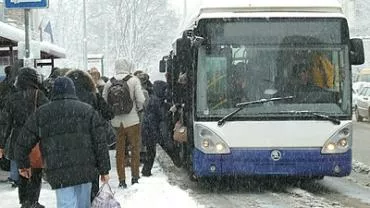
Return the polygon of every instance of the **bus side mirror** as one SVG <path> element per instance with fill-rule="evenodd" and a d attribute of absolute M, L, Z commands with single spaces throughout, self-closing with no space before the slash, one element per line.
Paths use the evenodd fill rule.
<path fill-rule="evenodd" d="M 364 52 L 363 42 L 362 39 L 356 38 L 350 40 L 350 63 L 353 65 L 359 65 L 364 64 L 365 61 Z"/>
<path fill-rule="evenodd" d="M 159 72 L 163 73 L 166 72 L 166 65 L 164 60 L 161 60 L 159 63 Z"/>

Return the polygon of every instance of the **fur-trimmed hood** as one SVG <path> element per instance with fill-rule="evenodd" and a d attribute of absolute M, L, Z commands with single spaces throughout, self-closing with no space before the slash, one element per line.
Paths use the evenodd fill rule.
<path fill-rule="evenodd" d="M 71 78 L 75 85 L 76 91 L 82 90 L 95 93 L 97 90 L 94 82 L 93 79 L 89 73 L 81 70 L 72 70 L 68 72 L 67 73 L 65 76 Z"/>

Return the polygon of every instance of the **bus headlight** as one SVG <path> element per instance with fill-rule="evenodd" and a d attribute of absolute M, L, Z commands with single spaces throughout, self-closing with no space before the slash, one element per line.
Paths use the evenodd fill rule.
<path fill-rule="evenodd" d="M 230 150 L 227 144 L 222 140 L 220 136 L 219 136 L 208 128 L 202 125 L 196 123 L 195 128 L 195 138 L 194 143 L 196 148 L 207 154 L 226 154 L 230 153 Z"/>
<path fill-rule="evenodd" d="M 352 123 L 349 123 L 340 129 L 331 136 L 326 142 L 324 146 L 321 151 L 322 154 L 331 154 L 344 153 L 348 151 L 351 148 L 352 144 Z"/>

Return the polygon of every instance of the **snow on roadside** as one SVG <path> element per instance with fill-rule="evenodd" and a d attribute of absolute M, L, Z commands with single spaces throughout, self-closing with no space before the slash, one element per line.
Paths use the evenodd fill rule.
<path fill-rule="evenodd" d="M 358 161 L 354 160 L 352 162 L 352 170 L 355 172 L 359 173 L 368 174 L 370 177 L 370 167 Z"/>
<path fill-rule="evenodd" d="M 163 170 L 156 161 L 152 170 L 153 176 L 149 177 L 141 177 L 138 184 L 131 185 L 131 173 L 130 168 L 126 168 L 126 173 L 128 188 L 126 189 L 122 189 L 118 188 L 118 178 L 115 166 L 115 151 L 110 151 L 112 169 L 110 173 L 111 179 L 109 183 L 112 189 L 115 194 L 115 198 L 119 201 L 122 207 L 127 208 L 134 207 L 171 208 L 175 207 L 182 208 L 201 208 L 205 207 L 200 205 L 191 197 L 190 197 L 188 192 L 183 190 L 177 186 L 171 185 L 168 181 L 168 179 Z M 18 190 L 10 187 L 10 184 L 6 182 L 0 182 L 0 194 L 1 198 L 0 203 L 0 208 L 19 208 L 18 199 Z M 49 185 L 43 182 L 39 202 L 49 208 L 56 208 L 56 201 L 55 192 L 51 190 Z M 4 176 L 8 175 L 4 172 Z"/>
<path fill-rule="evenodd" d="M 176 186 L 172 185 L 168 182 L 168 177 L 164 173 L 163 169 L 159 165 L 157 161 L 156 161 L 152 170 L 153 176 L 149 177 L 141 177 L 138 184 L 131 185 L 129 182 L 131 177 L 130 168 L 126 168 L 126 173 L 128 188 L 124 190 L 117 188 L 118 182 L 118 178 L 117 174 L 115 170 L 111 172 L 111 177 L 113 178 L 110 183 L 115 194 L 116 199 L 120 201 L 122 207 L 150 207 L 171 208 L 175 207 L 182 208 L 202 208 L 204 207 L 196 203 L 194 199 L 189 196 L 189 193 Z"/>
<path fill-rule="evenodd" d="M 297 188 L 291 188 L 287 189 L 288 193 L 295 199 L 295 203 L 298 203 L 294 205 L 291 206 L 296 207 L 327 207 L 338 208 L 342 208 L 341 204 L 337 202 L 331 202 L 327 200 L 326 199 L 313 194 L 301 189 Z M 301 206 L 304 205 L 306 206 Z"/>

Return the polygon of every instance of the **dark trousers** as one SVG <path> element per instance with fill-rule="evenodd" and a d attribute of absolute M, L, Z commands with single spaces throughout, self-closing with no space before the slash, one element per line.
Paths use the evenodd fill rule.
<path fill-rule="evenodd" d="M 142 169 L 142 173 L 148 175 L 152 174 L 151 173 L 151 170 L 153 166 L 156 154 L 156 145 L 148 145 L 147 147 L 146 145 L 146 150 L 147 150 L 145 159 L 144 160 L 144 164 Z"/>
<path fill-rule="evenodd" d="M 92 202 L 98 193 L 100 188 L 99 185 L 99 175 L 97 175 L 95 179 L 92 181 L 91 194 L 91 202 Z"/>
<path fill-rule="evenodd" d="M 20 175 L 20 179 L 18 188 L 18 192 L 20 204 L 38 202 L 41 188 L 42 178 L 42 169 L 36 168 L 32 168 L 32 175 L 30 179 L 25 178 L 21 176 Z"/>
<path fill-rule="evenodd" d="M 144 162 L 143 168 L 142 169 L 142 173 L 145 174 L 149 175 L 151 174 L 151 170 L 153 166 L 156 154 L 156 144 L 146 145 L 146 151 L 147 149 L 146 156 Z M 162 140 L 160 140 L 159 143 L 158 143 L 171 159 L 174 163 L 178 163 L 179 162 L 179 158 L 177 154 L 175 153 L 174 148 L 174 144 L 170 142 Z"/>

